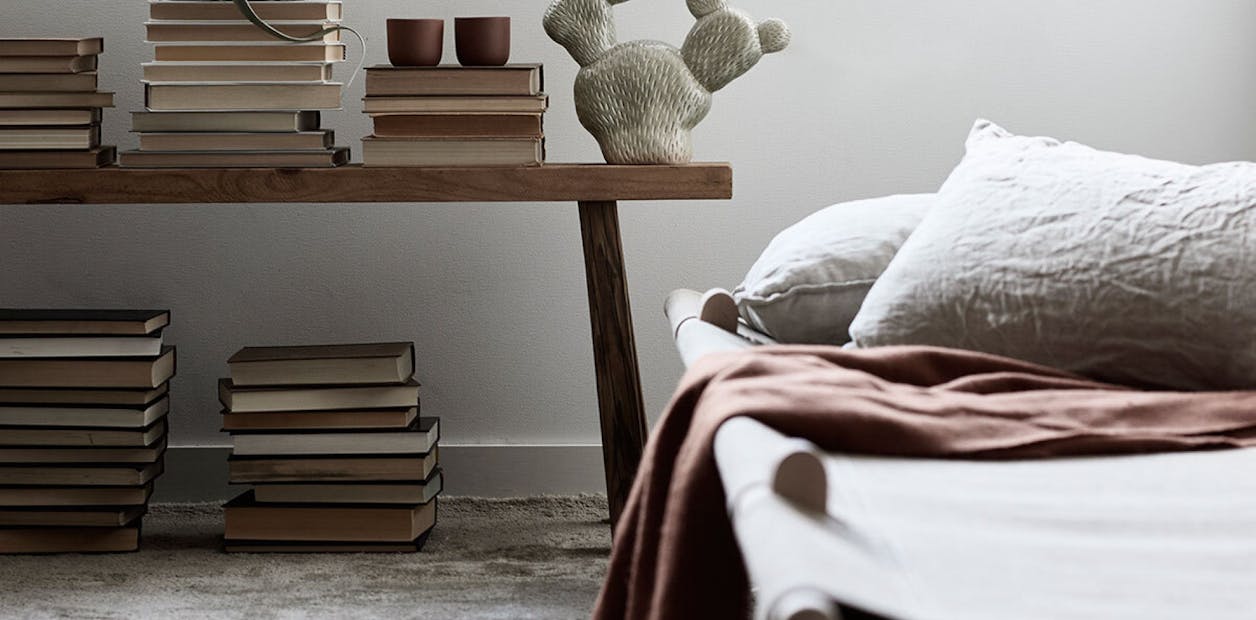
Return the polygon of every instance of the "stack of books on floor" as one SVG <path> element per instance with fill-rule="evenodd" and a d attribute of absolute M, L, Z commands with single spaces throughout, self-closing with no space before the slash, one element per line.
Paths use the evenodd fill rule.
<path fill-rule="evenodd" d="M 283 347 L 245 347 L 229 359 L 231 378 L 219 381 L 225 431 L 231 434 L 233 451 L 229 461 L 229 482 L 253 486 L 225 506 L 225 547 L 228 552 L 331 552 L 418 551 L 436 522 L 437 499 L 443 480 L 438 464 L 439 419 L 419 416 L 419 385 L 414 379 L 414 349 L 412 343 L 374 343 L 368 344 Z"/>
<path fill-rule="evenodd" d="M 325 35 L 317 42 L 296 44 L 278 39 L 248 21 L 233 3 L 209 0 L 157 0 L 150 3 L 150 21 L 146 22 L 147 40 L 155 45 L 155 61 L 143 65 L 146 110 L 133 113 L 132 129 L 139 134 L 139 149 L 122 153 L 119 164 L 129 167 L 331 167 L 348 163 L 349 149 L 335 146 L 334 132 L 322 129 L 319 111 L 341 109 L 342 84 L 332 81 L 332 66 L 346 58 L 339 30 Z M 343 4 L 329 1 L 255 0 L 251 3 L 261 18 L 272 21 L 279 30 L 294 36 L 307 36 L 339 23 L 343 17 Z"/>
<path fill-rule="evenodd" d="M 545 160 L 542 121 L 547 105 L 543 82 L 543 67 L 537 63 L 494 67 L 467 67 L 452 65 L 429 67 L 375 66 L 367 70 L 364 110 L 373 120 L 373 135 L 363 139 L 363 159 L 366 166 L 538 166 Z"/>
<path fill-rule="evenodd" d="M 101 145 L 102 108 L 114 107 L 113 92 L 99 92 L 97 75 L 98 57 L 103 51 L 103 40 L 99 38 L 80 39 L 0 39 L 0 169 L 94 168 L 114 163 L 116 147 Z"/>
<path fill-rule="evenodd" d="M 141 526 L 156 476 L 162 475 L 170 403 L 168 382 L 175 372 L 175 349 L 163 345 L 162 331 L 171 318 L 168 311 L 116 310 L 0 310 L 0 553 L 124 552 L 138 550 Z"/>

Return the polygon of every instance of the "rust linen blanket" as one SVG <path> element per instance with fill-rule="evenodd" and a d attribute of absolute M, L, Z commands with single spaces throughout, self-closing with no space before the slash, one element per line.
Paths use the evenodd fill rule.
<path fill-rule="evenodd" d="M 1091 381 L 1053 369 L 984 354 L 927 347 L 893 347 L 857 350 L 810 346 L 780 346 L 707 356 L 690 369 L 653 432 L 633 489 L 617 528 L 609 571 L 593 615 L 597 618 L 737 618 L 749 615 L 748 584 L 728 517 L 713 455 L 713 438 L 721 422 L 733 416 L 750 416 L 788 435 L 806 438 L 825 450 L 888 456 L 984 459 L 1013 459 L 1231 448 L 1256 444 L 1256 392 L 1193 393 L 1140 391 Z"/>

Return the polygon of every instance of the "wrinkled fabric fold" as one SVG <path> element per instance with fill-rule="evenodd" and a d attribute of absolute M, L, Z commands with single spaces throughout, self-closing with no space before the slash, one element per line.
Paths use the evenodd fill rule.
<path fill-rule="evenodd" d="M 636 481 L 616 531 L 609 571 L 594 612 L 594 618 L 735 618 L 749 615 L 749 587 L 727 514 L 713 454 L 714 435 L 722 421 L 735 416 L 750 416 L 787 435 L 806 438 L 828 451 L 887 456 L 984 459 L 1018 459 L 1232 448 L 1256 444 L 1256 392 L 1147 392 L 1100 383 L 1041 366 L 985 354 L 928 347 L 890 347 L 860 350 L 815 346 L 777 346 L 705 357 L 689 370 L 651 435 Z"/>

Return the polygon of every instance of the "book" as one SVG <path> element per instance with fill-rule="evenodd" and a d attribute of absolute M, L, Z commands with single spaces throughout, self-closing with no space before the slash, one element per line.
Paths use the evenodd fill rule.
<path fill-rule="evenodd" d="M 247 491 L 224 505 L 225 536 L 227 540 L 366 542 L 412 542 L 435 524 L 438 499 L 425 504 L 411 505 L 360 505 L 338 506 L 310 505 L 263 505 L 256 502 L 251 491 Z"/>
<path fill-rule="evenodd" d="M 333 65 L 327 62 L 186 62 L 169 61 L 142 64 L 142 80 L 151 83 L 195 83 L 200 84 L 266 82 L 274 83 L 297 82 L 323 82 L 332 80 Z"/>
<path fill-rule="evenodd" d="M 151 496 L 153 485 L 150 483 L 144 486 L 132 487 L 36 487 L 0 486 L 0 506 L 7 507 L 30 506 L 137 506 L 145 504 Z"/>
<path fill-rule="evenodd" d="M 232 383 L 237 387 L 321 384 L 370 384 L 403 383 L 414 374 L 414 344 L 407 342 L 381 343 L 331 345 L 244 347 L 228 359 Z"/>
<path fill-rule="evenodd" d="M 95 91 L 98 87 L 98 77 L 96 72 L 85 72 L 76 74 L 0 74 L 0 91 Z"/>
<path fill-rule="evenodd" d="M 111 406 L 136 408 L 145 407 L 162 397 L 168 392 L 168 383 L 164 383 L 154 388 L 126 389 L 59 389 L 37 388 L 0 388 L 0 403 L 19 404 L 50 404 Z"/>
<path fill-rule="evenodd" d="M 99 125 L 83 127 L 0 127 L 0 150 L 48 150 L 91 149 L 99 146 L 101 134 Z"/>
<path fill-rule="evenodd" d="M 0 56 L 15 57 L 78 56 L 96 55 L 103 52 L 103 38 L 0 38 Z"/>
<path fill-rule="evenodd" d="M 29 92 L 0 92 L 0 108 L 14 109 L 31 108 L 108 108 L 114 106 L 114 92 L 47 92 L 31 91 Z"/>
<path fill-rule="evenodd" d="M 138 111 L 132 113 L 132 131 L 144 133 L 169 132 L 177 133 L 204 132 L 238 133 L 295 132 L 317 131 L 320 127 L 320 113 L 316 111 L 230 111 L 220 112 L 208 111 L 162 112 Z"/>
<path fill-rule="evenodd" d="M 538 166 L 544 161 L 543 141 L 538 138 L 391 138 L 368 137 L 363 139 L 363 165 L 371 167 L 398 166 Z"/>
<path fill-rule="evenodd" d="M 340 147 L 323 151 L 192 151 L 174 152 L 156 151 L 152 152 L 133 150 L 120 153 L 119 166 L 137 168 L 329 168 L 347 164 L 349 160 L 349 148 Z"/>
<path fill-rule="evenodd" d="M 163 341 L 162 337 L 158 331 L 155 335 L 135 336 L 0 336 L 0 358 L 85 357 L 150 357 L 160 354 Z"/>
<path fill-rule="evenodd" d="M 27 526 L 92 527 L 121 527 L 144 515 L 147 507 L 139 506 L 103 507 L 50 508 L 42 507 L 17 507 L 0 509 L 0 527 Z"/>
<path fill-rule="evenodd" d="M 542 65 L 538 64 L 513 64 L 496 67 L 465 67 L 458 65 L 441 65 L 433 67 L 409 67 L 375 66 L 367 69 L 365 90 L 368 96 L 533 96 L 540 95 L 543 89 Z"/>
<path fill-rule="evenodd" d="M 138 358 L 133 357 L 83 358 L 34 358 L 28 359 L 0 358 L 0 386 L 11 387 L 139 388 L 153 388 L 169 380 L 175 373 L 175 351 L 173 347 L 165 346 L 160 356 Z"/>
<path fill-rule="evenodd" d="M 351 542 L 272 541 L 244 541 L 224 539 L 224 551 L 229 553 L 382 553 L 418 552 L 422 550 L 431 532 L 430 528 L 413 541 L 405 543 Z"/>
<path fill-rule="evenodd" d="M 96 168 L 113 164 L 116 156 L 116 148 L 112 146 L 102 146 L 88 150 L 70 150 L 27 152 L 0 151 L 0 170 L 82 169 Z"/>
<path fill-rule="evenodd" d="M 57 467 L 37 466 L 8 466 L 0 465 L 0 478 L 6 485 L 21 486 L 33 485 L 42 486 L 141 486 L 153 480 L 163 472 L 164 464 L 161 459 L 153 463 L 134 467 L 102 466 L 61 466 Z"/>
<path fill-rule="evenodd" d="M 547 95 L 536 96 L 511 96 L 473 97 L 444 96 L 422 97 L 371 96 L 363 98 L 363 112 L 370 114 L 395 114 L 440 113 L 503 113 L 536 114 L 543 113 L 547 107 Z"/>
<path fill-rule="evenodd" d="M 207 132 L 185 133 L 142 133 L 139 137 L 139 146 L 141 151 L 220 151 L 245 150 L 249 151 L 272 150 L 325 150 L 334 147 L 334 132 L 330 130 L 325 131 L 281 133 L 211 133 Z"/>
<path fill-rule="evenodd" d="M 208 1 L 172 0 L 150 2 L 150 19 L 157 20 L 226 21 L 246 19 L 233 4 L 220 1 Z M 320 20 L 340 20 L 343 16 L 342 4 L 337 1 L 326 2 L 289 0 L 282 2 L 253 2 L 252 7 L 260 18 L 270 21 Z"/>
<path fill-rule="evenodd" d="M 26 405 L 0 404 L 0 425 L 10 425 L 10 427 L 64 427 L 87 428 L 145 428 L 170 413 L 170 397 L 164 397 L 145 407 L 130 408 L 114 407 L 50 407 L 50 405 Z M 0 436 L 0 443 L 4 443 L 4 438 Z"/>
<path fill-rule="evenodd" d="M 90 553 L 108 553 L 137 551 L 139 547 L 139 530 L 138 519 L 136 524 L 123 527 L 88 527 L 76 528 L 54 527 L 28 527 L 0 528 L 0 553 L 11 554 Z"/>
<path fill-rule="evenodd" d="M 275 387 L 237 387 L 228 379 L 219 379 L 219 400 L 230 412 L 311 411 L 386 408 L 411 407 L 418 403 L 419 384 L 412 379 L 400 385 Z"/>
<path fill-rule="evenodd" d="M 542 134 L 542 115 L 538 114 L 388 114 L 373 116 L 373 135 L 380 138 L 401 137 L 433 138 L 442 137 L 503 137 L 540 138 Z"/>
<path fill-rule="evenodd" d="M 69 74 L 90 71 L 96 71 L 98 67 L 98 57 L 94 55 L 86 56 L 0 56 L 0 73 L 62 73 Z"/>
<path fill-rule="evenodd" d="M 401 429 L 409 427 L 418 416 L 418 407 L 337 411 L 310 411 L 247 413 L 232 412 L 228 410 L 223 410 L 223 431 L 278 430 L 305 429 L 314 430 L 355 428 L 360 429 Z"/>
<path fill-rule="evenodd" d="M 167 446 L 167 439 L 163 436 L 151 445 L 138 448 L 122 448 L 100 447 L 76 448 L 49 447 L 19 448 L 0 447 L 0 462 L 13 464 L 22 463 L 58 464 L 91 463 L 137 464 L 156 462 L 164 453 Z"/>
<path fill-rule="evenodd" d="M 309 43 L 283 43 L 265 44 L 208 44 L 204 45 L 160 44 L 155 46 L 154 56 L 156 61 L 301 61 L 340 62 L 346 59 L 345 45 L 341 44 Z"/>
<path fill-rule="evenodd" d="M 439 457 L 439 447 L 424 455 L 400 456 L 275 458 L 229 456 L 228 461 L 229 481 L 233 484 L 300 482 L 416 482 L 428 480 L 437 469 Z"/>
<path fill-rule="evenodd" d="M 163 397 L 150 405 L 131 408 L 102 406 L 66 407 L 43 405 L 18 405 L 0 404 L 0 425 L 12 426 L 69 427 L 92 428 L 146 428 L 166 415 L 170 409 L 170 401 L 168 397 Z M 5 440 L 0 436 L 0 444 Z"/>
<path fill-rule="evenodd" d="M 59 336 L 78 335 L 89 336 L 130 335 L 153 335 L 170 323 L 170 312 L 166 310 L 98 309 L 0 309 L 0 335 L 40 335 Z"/>
<path fill-rule="evenodd" d="M 147 427 L 136 429 L 62 428 L 38 428 L 6 427 L 0 428 L 0 444 L 7 447 L 26 446 L 55 447 L 144 447 L 156 442 L 165 435 L 167 428 L 164 417 Z"/>
<path fill-rule="evenodd" d="M 172 22 L 160 21 L 150 21 L 145 24 L 148 42 L 268 42 L 276 40 L 273 36 L 249 22 L 234 22 L 181 20 Z M 314 22 L 290 22 L 272 23 L 273 27 L 286 34 L 303 39 L 336 24 L 330 21 Z M 339 29 L 321 35 L 321 41 L 328 43 L 339 42 L 341 38 Z"/>
<path fill-rule="evenodd" d="M 315 483 L 261 484 L 254 485 L 255 500 L 259 503 L 347 503 L 370 504 L 418 504 L 430 502 L 442 491 L 443 474 L 438 470 L 431 479 L 422 483 L 392 484 L 337 484 Z"/>
<path fill-rule="evenodd" d="M 150 83 L 145 85 L 145 107 L 151 111 L 234 110 L 288 110 L 341 109 L 342 83 L 309 82 L 305 83 L 185 84 L 181 83 Z"/>
<path fill-rule="evenodd" d="M 339 431 L 305 431 L 297 433 L 264 432 L 246 433 L 237 432 L 232 434 L 233 456 L 307 456 L 330 455 L 388 455 L 427 454 L 435 445 L 439 438 L 438 418 L 420 417 L 409 429 L 381 431 L 373 430 Z"/>
<path fill-rule="evenodd" d="M 82 126 L 100 124 L 102 117 L 100 108 L 88 109 L 12 110 L 0 109 L 0 126 Z"/>

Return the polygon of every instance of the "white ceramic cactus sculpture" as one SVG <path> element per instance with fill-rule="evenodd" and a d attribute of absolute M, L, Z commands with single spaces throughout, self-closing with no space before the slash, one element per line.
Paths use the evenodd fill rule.
<path fill-rule="evenodd" d="M 691 131 L 710 110 L 712 94 L 754 66 L 764 54 L 782 51 L 789 43 L 790 33 L 783 21 L 772 19 L 759 23 L 740 10 L 728 6 L 726 0 L 687 0 L 688 8 L 697 20 L 680 49 L 657 41 L 617 43 L 612 7 L 627 0 L 555 0 L 544 15 L 544 26 L 550 37 L 567 49 L 581 67 L 573 89 L 579 121 L 597 139 L 607 162 L 626 164 L 668 164 L 689 162 L 692 158 Z"/>

